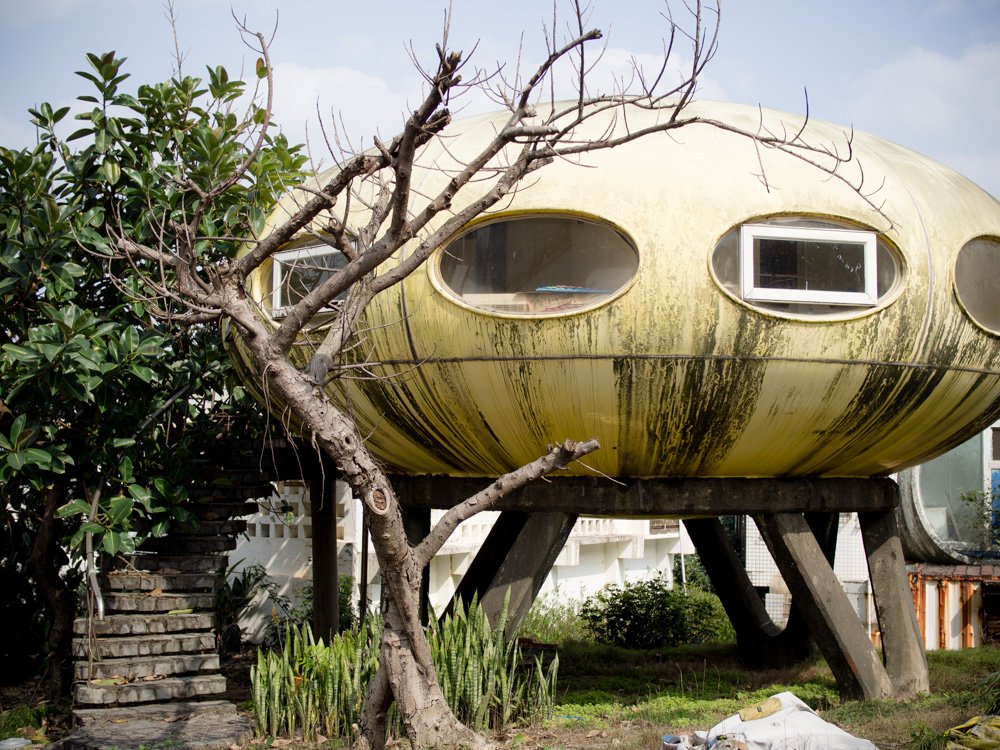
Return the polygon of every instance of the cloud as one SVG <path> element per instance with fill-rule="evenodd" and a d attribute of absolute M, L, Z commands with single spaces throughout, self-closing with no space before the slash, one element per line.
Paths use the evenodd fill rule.
<path fill-rule="evenodd" d="M 349 67 L 311 68 L 289 62 L 275 63 L 275 88 L 274 111 L 277 120 L 291 140 L 304 143 L 307 131 L 313 150 L 318 154 L 325 153 L 318 117 L 322 117 L 329 136 L 333 136 L 331 125 L 335 119 L 339 129 L 342 120 L 347 135 L 355 146 L 371 146 L 373 134 L 380 131 L 385 135 L 398 129 L 406 110 L 407 99 L 413 100 L 420 94 L 419 81 L 415 78 L 391 82 Z"/>
<path fill-rule="evenodd" d="M 962 171 L 996 195 L 1000 186 L 995 168 L 1000 158 L 1000 143 L 996 136 L 1000 129 L 1000 98 L 995 96 L 996 81 L 1000 79 L 1000 42 L 973 45 L 960 54 L 953 56 L 915 46 L 900 56 L 868 72 L 857 81 L 851 108 L 855 125 L 926 153 Z"/>
<path fill-rule="evenodd" d="M 28 26 L 44 22 L 49 22 L 67 17 L 77 9 L 87 4 L 90 0 L 35 0 L 31 2 L 18 2 L 5 4 L 4 9 L 5 22 L 9 23 L 14 26 Z"/>

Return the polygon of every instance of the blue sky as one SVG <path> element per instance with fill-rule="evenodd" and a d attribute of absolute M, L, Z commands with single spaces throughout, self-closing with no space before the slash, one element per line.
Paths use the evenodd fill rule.
<path fill-rule="evenodd" d="M 1000 196 L 1000 0 L 842 0 L 836 3 L 801 0 L 727 0 L 723 8 L 719 50 L 703 80 L 702 96 L 802 112 L 807 87 L 813 116 L 873 133 L 921 151 L 962 172 L 996 196 Z M 284 0 L 175 0 L 185 73 L 200 74 L 208 63 L 226 65 L 233 72 L 252 67 L 255 56 L 243 47 L 231 14 L 264 31 L 278 25 L 271 51 L 277 75 L 276 115 L 290 136 L 301 141 L 308 129 L 314 139 L 317 101 L 324 117 L 338 111 L 352 137 L 369 143 L 372 131 L 391 132 L 409 102 L 418 100 L 421 82 L 407 53 L 411 42 L 418 59 L 430 62 L 441 32 L 445 3 L 434 0 Z M 0 29 L 0 62 L 5 73 L 0 104 L 0 145 L 25 146 L 34 138 L 25 110 L 41 101 L 68 105 L 84 88 L 72 72 L 83 68 L 85 52 L 113 50 L 129 59 L 127 69 L 138 83 L 159 80 L 172 73 L 174 41 L 159 0 L 0 0 L 5 21 Z M 503 59 L 512 65 L 523 37 L 526 60 L 536 60 L 541 51 L 542 25 L 552 17 L 552 4 L 543 0 L 454 0 L 451 45 L 467 51 L 477 48 L 474 61 L 486 68 Z M 661 50 L 663 2 L 594 0 L 590 25 L 607 31 L 609 65 L 635 55 L 649 60 Z M 470 114 L 485 108 L 481 102 L 469 101 L 464 111 Z M 679 18 L 685 13 L 681 1 L 670 6 Z"/>

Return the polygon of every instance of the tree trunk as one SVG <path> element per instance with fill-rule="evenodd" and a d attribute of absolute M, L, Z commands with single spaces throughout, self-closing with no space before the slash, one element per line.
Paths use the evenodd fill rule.
<path fill-rule="evenodd" d="M 488 746 L 485 740 L 460 722 L 446 702 L 438 682 L 426 633 L 420 621 L 420 583 L 422 578 L 402 530 L 402 520 L 398 504 L 393 502 L 391 511 L 384 516 L 367 513 L 380 566 L 386 605 L 378 674 L 369 687 L 362 710 L 362 747 L 383 748 L 385 738 L 385 714 L 391 702 L 395 701 L 407 736 L 413 747 L 456 748 L 478 748 Z"/>
<path fill-rule="evenodd" d="M 59 574 L 60 556 L 57 510 L 65 501 L 65 487 L 60 483 L 45 491 L 44 505 L 29 560 L 30 574 L 37 584 L 39 594 L 49 613 L 51 620 L 51 628 L 48 639 L 49 650 L 48 689 L 50 697 L 57 699 L 67 696 L 71 683 L 71 647 L 73 622 L 75 611 L 75 597 Z"/>
<path fill-rule="evenodd" d="M 460 722 L 445 701 L 437 679 L 426 634 L 420 620 L 420 587 L 422 573 L 406 535 L 399 503 L 387 475 L 369 452 L 354 422 L 310 386 L 286 359 L 274 361 L 266 347 L 256 350 L 260 371 L 270 373 L 270 386 L 283 396 L 316 442 L 331 459 L 362 504 L 382 576 L 383 599 L 387 604 L 378 675 L 368 687 L 362 713 L 362 748 L 383 748 L 385 739 L 385 713 L 392 700 L 396 702 L 407 736 L 413 747 L 478 748 L 485 746 L 485 740 Z"/>

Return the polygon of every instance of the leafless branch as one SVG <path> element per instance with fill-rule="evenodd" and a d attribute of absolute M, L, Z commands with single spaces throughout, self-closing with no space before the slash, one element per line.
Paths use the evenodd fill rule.
<path fill-rule="evenodd" d="M 568 439 L 560 445 L 550 447 L 547 453 L 534 461 L 502 476 L 481 491 L 448 510 L 436 524 L 429 535 L 412 551 L 416 564 L 421 567 L 427 565 L 461 522 L 483 511 L 490 510 L 501 498 L 543 477 L 600 448 L 597 438 L 579 443 Z"/>

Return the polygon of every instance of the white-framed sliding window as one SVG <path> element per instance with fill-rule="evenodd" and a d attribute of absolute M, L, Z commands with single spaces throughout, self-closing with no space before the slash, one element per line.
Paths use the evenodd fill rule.
<path fill-rule="evenodd" d="M 348 260 L 340 251 L 326 245 L 313 245 L 306 247 L 276 252 L 272 258 L 272 314 L 281 315 L 285 309 L 297 303 L 311 291 L 324 282 L 335 272 L 347 264 Z"/>
<path fill-rule="evenodd" d="M 754 302 L 861 306 L 875 306 L 878 300 L 877 237 L 873 231 L 764 224 L 747 224 L 740 227 L 740 293 L 743 299 Z"/>

